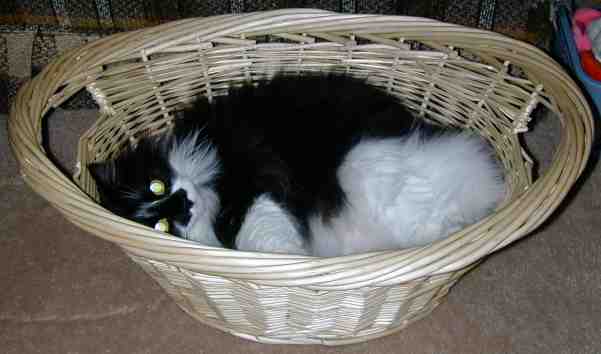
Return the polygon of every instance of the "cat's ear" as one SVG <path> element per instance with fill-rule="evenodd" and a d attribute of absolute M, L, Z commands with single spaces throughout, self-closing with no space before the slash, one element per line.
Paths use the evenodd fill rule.
<path fill-rule="evenodd" d="M 108 161 L 104 162 L 94 163 L 88 165 L 88 168 L 97 185 L 104 186 L 109 186 L 116 183 L 116 167 L 114 161 Z"/>

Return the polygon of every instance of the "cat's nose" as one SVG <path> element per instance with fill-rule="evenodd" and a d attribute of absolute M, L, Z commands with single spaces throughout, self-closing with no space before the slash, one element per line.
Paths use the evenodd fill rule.
<path fill-rule="evenodd" d="M 190 212 L 194 203 L 191 201 L 186 197 L 183 201 L 183 209 L 187 211 L 189 215 L 190 214 L 191 214 Z"/>
<path fill-rule="evenodd" d="M 171 197 L 177 204 L 176 210 L 178 210 L 176 217 L 177 221 L 184 225 L 188 223 L 192 216 L 191 209 L 194 203 L 187 198 L 187 194 L 185 190 L 180 189 L 174 193 Z"/>
<path fill-rule="evenodd" d="M 188 199 L 186 191 L 182 189 L 180 189 L 174 193 L 172 197 L 178 200 L 183 210 L 189 210 L 195 204 L 189 199 Z"/>

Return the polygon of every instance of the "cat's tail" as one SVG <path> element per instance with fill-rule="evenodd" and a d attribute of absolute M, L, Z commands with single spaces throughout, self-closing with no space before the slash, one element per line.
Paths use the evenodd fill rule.
<path fill-rule="evenodd" d="M 420 246 L 445 237 L 469 224 L 476 222 L 493 210 L 503 198 L 506 192 L 501 170 L 489 146 L 479 137 L 466 133 L 450 132 L 431 137 L 423 137 L 418 130 L 404 138 L 369 139 L 363 140 L 350 151 L 338 172 L 339 181 L 346 194 L 348 203 L 339 215 L 325 222 L 318 217 L 310 219 L 313 254 L 319 256 L 332 256 L 386 249 Z"/>

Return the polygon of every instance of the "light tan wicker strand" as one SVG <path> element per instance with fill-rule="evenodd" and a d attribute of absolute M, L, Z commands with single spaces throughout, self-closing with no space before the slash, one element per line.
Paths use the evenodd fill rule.
<path fill-rule="evenodd" d="M 141 30 L 113 35 L 64 53 L 19 90 L 9 117 L 9 138 L 24 180 L 75 224 L 89 232 L 121 246 L 186 312 L 204 323 L 241 337 L 267 343 L 314 343 L 335 345 L 359 342 L 393 333 L 431 312 L 461 276 L 489 254 L 530 233 L 551 215 L 584 169 L 590 152 L 593 129 L 591 112 L 580 90 L 564 71 L 543 52 L 527 44 L 494 33 L 438 22 L 430 19 L 395 16 L 341 14 L 311 9 L 284 10 L 183 20 Z M 96 188 L 85 167 L 87 163 L 110 158 L 145 134 L 158 134 L 170 128 L 174 112 L 200 95 L 215 96 L 225 94 L 229 86 L 270 76 L 279 71 L 297 72 L 341 70 L 363 78 L 393 94 L 424 119 L 474 130 L 490 141 L 504 167 L 510 194 L 500 208 L 487 218 L 443 240 L 424 247 L 322 259 L 288 255 L 242 252 L 208 247 L 171 237 L 111 214 L 95 203 Z M 101 108 L 98 120 L 80 139 L 77 170 L 73 179 L 64 175 L 48 158 L 42 146 L 42 120 L 53 107 L 57 107 L 79 91 L 88 89 Z M 525 133 L 534 107 L 543 105 L 560 121 L 561 137 L 551 165 L 533 182 L 532 163 L 520 145 L 518 135 Z"/>

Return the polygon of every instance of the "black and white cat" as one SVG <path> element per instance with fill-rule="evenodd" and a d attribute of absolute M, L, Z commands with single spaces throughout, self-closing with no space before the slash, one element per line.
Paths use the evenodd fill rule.
<path fill-rule="evenodd" d="M 313 74 L 300 76 L 280 75 L 271 80 L 229 89 L 228 96 L 216 97 L 211 103 L 205 98 L 199 99 L 175 121 L 174 131 L 164 136 L 145 138 L 114 160 L 88 166 L 99 187 L 101 203 L 112 212 L 166 232 L 207 245 L 253 251 L 334 256 L 377 250 L 420 246 L 444 237 L 482 218 L 495 208 L 506 194 L 502 174 L 489 146 L 479 137 L 463 132 L 441 128 L 416 119 L 393 97 L 359 79 L 337 74 Z"/>

